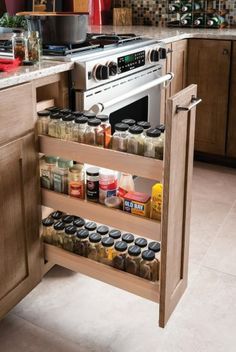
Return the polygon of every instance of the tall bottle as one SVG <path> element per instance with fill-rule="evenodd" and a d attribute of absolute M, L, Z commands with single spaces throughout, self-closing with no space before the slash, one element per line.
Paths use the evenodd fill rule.
<path fill-rule="evenodd" d="M 225 19 L 223 17 L 216 14 L 212 15 L 214 16 L 208 17 L 207 22 L 207 26 L 210 27 L 218 27 L 224 23 L 225 21 Z"/>
<path fill-rule="evenodd" d="M 192 16 L 191 14 L 187 14 L 183 16 L 182 16 L 180 21 L 183 26 L 188 26 L 192 25 Z"/>

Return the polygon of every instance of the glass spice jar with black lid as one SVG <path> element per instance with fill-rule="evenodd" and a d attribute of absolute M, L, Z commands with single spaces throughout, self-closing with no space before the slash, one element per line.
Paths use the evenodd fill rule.
<path fill-rule="evenodd" d="M 102 244 L 101 249 L 99 256 L 99 261 L 104 264 L 112 266 L 113 257 L 114 253 L 114 239 L 110 237 L 103 237 L 101 243 Z"/>
<path fill-rule="evenodd" d="M 134 238 L 135 239 L 133 234 L 129 233 L 124 233 L 122 236 L 122 241 L 126 242 L 128 244 L 132 244 L 134 242 Z"/>
<path fill-rule="evenodd" d="M 86 229 L 88 230 L 90 234 L 96 230 L 97 229 L 97 225 L 96 223 L 91 221 L 92 222 L 88 222 L 84 225 L 85 229 Z"/>
<path fill-rule="evenodd" d="M 116 241 L 120 240 L 121 236 L 121 231 L 116 229 L 111 229 L 109 233 L 109 236 L 114 239 L 115 242 L 118 242 Z"/>
<path fill-rule="evenodd" d="M 86 257 L 88 257 L 89 241 L 89 231 L 85 229 L 81 229 L 78 231 L 77 232 L 74 245 L 74 253 Z"/>
<path fill-rule="evenodd" d="M 107 115 L 97 115 L 97 119 L 101 120 L 101 127 L 103 131 L 104 135 L 104 148 L 105 148 L 109 149 L 111 146 L 111 125 L 109 121 L 109 116 Z"/>
<path fill-rule="evenodd" d="M 101 250 L 101 240 L 102 238 L 100 234 L 96 233 L 93 233 L 89 235 L 89 241 L 88 254 L 88 258 L 97 261 L 99 261 L 99 258 Z"/>
<path fill-rule="evenodd" d="M 139 276 L 140 270 L 141 252 L 141 250 L 139 246 L 135 245 L 131 245 L 128 249 L 128 255 L 126 256 L 125 263 L 125 269 L 128 273 Z"/>
<path fill-rule="evenodd" d="M 50 119 L 50 112 L 48 110 L 45 110 L 37 112 L 38 117 L 37 122 L 37 130 L 39 135 L 48 135 L 48 127 Z"/>
<path fill-rule="evenodd" d="M 77 230 L 76 226 L 72 225 L 69 225 L 65 227 L 65 233 L 63 239 L 63 248 L 68 251 L 73 252 L 74 250 L 74 246 Z"/>
<path fill-rule="evenodd" d="M 53 212 L 50 214 L 50 218 L 51 217 L 55 220 L 60 220 L 61 219 L 63 215 L 66 215 L 64 213 L 58 210 Z"/>
<path fill-rule="evenodd" d="M 74 120 L 74 116 L 71 114 L 64 114 L 60 122 L 60 135 L 58 138 L 65 140 L 69 140 L 72 141 L 73 139 L 73 134 Z"/>
<path fill-rule="evenodd" d="M 133 119 L 124 119 L 120 122 L 126 124 L 130 127 L 134 126 L 136 123 L 137 122 Z"/>
<path fill-rule="evenodd" d="M 159 263 L 155 256 L 155 252 L 151 250 L 146 250 L 142 252 L 142 259 L 140 263 L 140 277 L 152 281 L 158 281 L 159 279 Z"/>
<path fill-rule="evenodd" d="M 85 132 L 88 125 L 88 120 L 86 117 L 82 116 L 75 118 L 75 119 L 72 132 L 72 140 L 79 143 L 85 143 Z"/>
<path fill-rule="evenodd" d="M 115 131 L 112 137 L 112 149 L 117 151 L 126 152 L 127 152 L 127 143 L 129 134 L 128 129 L 129 131 L 129 125 L 127 124 L 122 123 L 118 123 L 116 124 L 115 125 Z"/>
<path fill-rule="evenodd" d="M 85 116 L 87 118 L 89 119 L 87 120 L 94 119 L 96 118 L 96 113 L 95 113 L 91 111 L 83 111 L 83 116 Z"/>
<path fill-rule="evenodd" d="M 70 113 L 72 112 L 71 109 L 65 108 L 61 109 L 60 108 L 60 113 L 64 115 L 72 114 Z"/>
<path fill-rule="evenodd" d="M 42 220 L 43 230 L 43 235 L 42 233 L 43 239 L 44 241 L 49 244 L 52 244 L 52 238 L 53 230 L 54 220 L 50 217 L 48 217 Z"/>
<path fill-rule="evenodd" d="M 97 229 L 97 233 L 98 233 L 102 236 L 106 236 L 108 234 L 109 230 L 109 229 L 108 227 L 104 225 L 100 225 Z"/>
<path fill-rule="evenodd" d="M 147 136 L 146 135 L 147 129 L 148 131 L 151 127 L 151 126 L 150 122 L 146 121 L 139 121 L 138 123 L 137 121 L 137 126 L 139 126 L 143 128 L 143 137 Z"/>
<path fill-rule="evenodd" d="M 113 257 L 113 267 L 120 270 L 125 270 L 125 261 L 127 253 L 127 249 L 128 247 L 126 242 L 122 241 L 117 241 L 115 244 L 114 252 Z"/>
<path fill-rule="evenodd" d="M 52 244 L 60 248 L 64 247 L 63 246 L 63 241 L 65 233 L 64 231 L 65 229 L 65 225 L 62 221 L 58 220 L 54 225 L 52 237 Z"/>
<path fill-rule="evenodd" d="M 103 132 L 100 126 L 101 124 L 101 120 L 95 118 L 93 119 L 89 119 L 88 121 L 88 125 L 85 131 L 85 144 L 96 146 L 103 147 L 104 143 L 104 137 Z"/>
<path fill-rule="evenodd" d="M 55 138 L 60 138 L 60 125 L 61 119 L 63 115 L 57 112 L 51 112 L 50 115 L 50 120 L 48 126 L 48 135 Z"/>
<path fill-rule="evenodd" d="M 142 157 L 143 153 L 144 142 L 143 135 L 143 128 L 139 126 L 133 126 L 129 128 L 129 133 L 127 147 L 127 152 L 132 154 L 141 155 Z"/>
<path fill-rule="evenodd" d="M 139 237 L 135 239 L 135 245 L 138 245 L 141 249 L 145 249 L 143 248 L 147 247 L 148 242 L 145 238 Z"/>
<path fill-rule="evenodd" d="M 75 217 L 73 223 L 74 227 L 75 225 L 78 231 L 79 230 L 84 227 L 85 223 L 85 220 L 83 218 L 79 217 Z"/>
<path fill-rule="evenodd" d="M 163 142 L 160 137 L 161 137 L 161 133 L 159 129 L 149 129 L 146 133 L 146 137 L 144 141 L 144 156 L 147 157 L 163 160 Z"/>
<path fill-rule="evenodd" d="M 70 225 L 70 224 L 72 225 L 75 218 L 73 215 L 64 215 L 62 216 L 62 220 L 66 225 Z"/>
<path fill-rule="evenodd" d="M 81 111 L 73 111 L 73 116 L 74 114 L 75 118 L 78 118 L 83 116 L 83 112 Z"/>

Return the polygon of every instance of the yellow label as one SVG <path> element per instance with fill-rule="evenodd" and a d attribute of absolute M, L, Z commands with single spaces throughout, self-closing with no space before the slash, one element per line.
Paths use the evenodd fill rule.
<path fill-rule="evenodd" d="M 161 183 L 157 183 L 152 187 L 152 191 L 151 208 L 151 218 L 160 220 L 161 219 L 162 207 L 163 190 L 163 186 Z"/>

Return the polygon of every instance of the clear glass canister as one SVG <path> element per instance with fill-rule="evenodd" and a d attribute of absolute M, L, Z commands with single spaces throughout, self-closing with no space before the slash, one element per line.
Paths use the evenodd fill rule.
<path fill-rule="evenodd" d="M 161 135 L 161 133 L 159 129 L 149 129 L 146 134 L 146 137 L 144 143 L 144 156 L 152 158 L 154 158 L 162 160 L 163 158 L 163 142 L 160 137 Z"/>
<path fill-rule="evenodd" d="M 125 262 L 127 253 L 127 249 L 128 247 L 126 242 L 122 241 L 117 241 L 115 244 L 115 248 L 113 256 L 113 267 L 120 270 L 125 270 Z"/>
<path fill-rule="evenodd" d="M 147 129 L 148 131 L 151 127 L 151 126 L 150 122 L 146 121 L 139 121 L 138 123 L 137 121 L 137 126 L 139 126 L 143 128 L 143 137 L 147 136 L 146 135 Z"/>
<path fill-rule="evenodd" d="M 44 188 L 53 190 L 53 186 L 54 184 L 53 179 L 53 175 L 55 168 L 56 170 L 57 162 L 57 158 L 53 156 L 45 156 L 45 161 L 41 167 L 40 173 L 41 177 L 41 186 Z"/>
<path fill-rule="evenodd" d="M 63 241 L 65 233 L 64 231 L 65 229 L 65 224 L 61 221 L 57 221 L 54 225 L 52 236 L 52 244 L 58 247 L 62 248 L 63 246 Z"/>
<path fill-rule="evenodd" d="M 160 254 L 161 246 L 160 242 L 153 241 L 148 244 L 148 249 L 153 251 L 155 254 L 156 258 L 159 262 L 160 264 Z"/>
<path fill-rule="evenodd" d="M 143 128 L 139 126 L 133 126 L 129 128 L 129 134 L 127 146 L 127 152 L 133 154 L 139 155 L 143 155 L 143 147 L 144 143 L 143 134 Z"/>
<path fill-rule="evenodd" d="M 129 134 L 128 130 L 129 130 L 129 124 L 119 123 L 115 125 L 115 132 L 112 137 L 112 149 L 115 150 L 123 152 L 127 152 L 127 143 Z"/>
<path fill-rule="evenodd" d="M 91 235 L 90 233 L 89 240 L 88 257 L 90 259 L 97 261 L 99 260 L 99 258 L 101 250 L 101 235 L 100 235 L 97 233 L 92 233 Z"/>
<path fill-rule="evenodd" d="M 27 39 L 24 34 L 21 30 L 14 30 L 13 33 L 12 39 L 12 43 L 13 55 L 14 59 L 18 59 L 17 58 L 21 61 L 23 61 L 27 59 L 28 58 L 27 45 Z"/>
<path fill-rule="evenodd" d="M 54 169 L 53 176 L 53 187 L 54 191 L 61 193 L 68 194 L 68 180 L 69 168 L 73 165 L 73 161 L 70 161 L 59 158 L 57 163 L 57 167 Z"/>
<path fill-rule="evenodd" d="M 136 123 L 137 122 L 133 119 L 124 119 L 120 122 L 126 124 L 130 127 L 134 126 Z"/>
<path fill-rule="evenodd" d="M 76 142 L 83 143 L 85 143 L 85 132 L 88 125 L 88 120 L 87 118 L 82 116 L 83 117 L 78 117 L 76 118 L 73 126 L 72 137 L 73 137 L 72 140 Z"/>
<path fill-rule="evenodd" d="M 140 263 L 140 276 L 145 279 L 152 281 L 158 281 L 159 277 L 159 263 L 157 259 L 155 257 L 155 252 L 154 252 L 151 250 L 144 250 L 142 254 L 142 259 Z"/>
<path fill-rule="evenodd" d="M 32 31 L 28 32 L 27 42 L 28 46 L 28 60 L 35 63 L 40 61 L 41 57 L 41 40 L 39 36 L 39 32 L 35 31 Z"/>
<path fill-rule="evenodd" d="M 114 250 L 114 239 L 110 237 L 105 237 L 103 238 L 102 239 L 102 245 L 99 257 L 99 261 L 104 264 L 112 266 L 113 262 Z"/>
<path fill-rule="evenodd" d="M 65 234 L 63 240 L 63 248 L 68 251 L 73 252 L 74 250 L 74 246 L 77 230 L 77 228 L 76 227 L 72 225 L 69 225 L 65 227 Z"/>
<path fill-rule="evenodd" d="M 75 165 L 69 169 L 69 174 L 68 189 L 68 193 L 70 196 L 78 198 L 83 199 L 85 198 L 84 173 L 84 169 L 83 165 L 77 164 Z"/>
<path fill-rule="evenodd" d="M 140 270 L 141 252 L 140 246 L 132 245 L 128 248 L 128 255 L 126 256 L 125 263 L 125 270 L 130 273 L 134 275 L 138 275 L 139 277 Z"/>
<path fill-rule="evenodd" d="M 50 115 L 50 120 L 48 126 L 48 135 L 55 138 L 60 138 L 60 124 L 62 116 L 60 113 L 56 112 L 52 112 Z"/>
<path fill-rule="evenodd" d="M 49 217 L 42 220 L 43 230 L 43 235 L 42 233 L 43 239 L 44 241 L 49 244 L 52 244 L 53 238 L 53 232 L 54 220 L 50 217 Z"/>
<path fill-rule="evenodd" d="M 82 230 L 77 231 L 77 235 L 75 239 L 74 249 L 74 253 L 86 257 L 88 257 L 89 239 L 89 231 L 85 229 L 80 229 Z"/>
<path fill-rule="evenodd" d="M 101 120 L 101 127 L 103 131 L 104 135 L 104 148 L 110 148 L 111 146 L 111 125 L 109 121 L 109 116 L 107 115 L 97 115 L 97 118 Z"/>
<path fill-rule="evenodd" d="M 99 146 L 103 147 L 104 143 L 104 140 L 103 131 L 101 128 L 101 121 L 98 119 L 95 118 L 93 119 L 88 120 L 88 127 L 86 128 L 85 135 L 85 143 L 89 145 Z"/>
<path fill-rule="evenodd" d="M 68 115 L 63 115 L 61 120 L 60 123 L 60 138 L 64 140 L 68 140 L 72 141 L 73 139 L 74 118 L 75 117 L 71 114 L 66 114 Z"/>
<path fill-rule="evenodd" d="M 50 112 L 46 110 L 45 110 L 37 113 L 38 117 L 37 122 L 37 126 L 38 134 L 41 135 L 48 135 L 48 127 L 50 119 Z"/>
<path fill-rule="evenodd" d="M 163 124 L 161 124 L 156 127 L 156 128 L 160 130 L 161 131 L 161 135 L 160 138 L 163 144 L 163 149 L 164 151 L 165 137 L 165 132 L 166 134 L 165 129 L 165 125 Z"/>

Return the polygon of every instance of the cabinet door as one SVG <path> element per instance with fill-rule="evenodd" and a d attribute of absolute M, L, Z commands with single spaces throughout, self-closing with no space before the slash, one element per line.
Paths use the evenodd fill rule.
<path fill-rule="evenodd" d="M 170 87 L 170 95 L 173 96 L 184 88 L 186 87 L 186 83 L 187 63 L 187 55 L 188 41 L 186 40 L 183 40 L 172 43 L 171 67 L 171 70 L 175 75 Z"/>
<path fill-rule="evenodd" d="M 37 155 L 35 149 L 35 143 L 34 134 L 32 133 L 22 138 L 0 147 L 0 207 L 1 219 L 0 242 L 0 256 L 1 260 L 0 271 L 0 319 L 29 292 L 40 280 L 40 251 L 39 228 L 39 186 L 37 176 L 38 172 L 37 167 Z"/>
<path fill-rule="evenodd" d="M 189 43 L 188 76 L 188 82 L 198 84 L 198 95 L 202 98 L 202 102 L 199 106 L 196 119 L 196 127 L 195 150 L 211 154 L 225 155 L 228 102 L 230 65 L 231 47 L 231 41 L 209 40 L 190 39 Z"/>
<path fill-rule="evenodd" d="M 236 42 L 233 42 L 231 66 L 231 75 L 230 90 L 229 111 L 228 131 L 227 142 L 227 156 L 231 157 L 236 158 Z"/>

